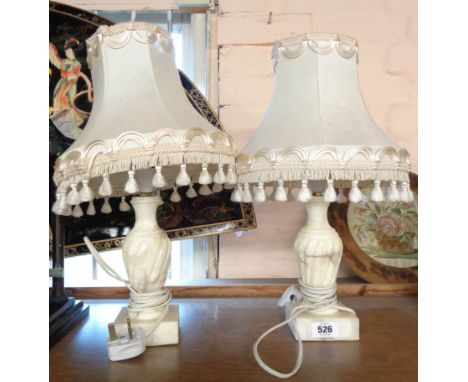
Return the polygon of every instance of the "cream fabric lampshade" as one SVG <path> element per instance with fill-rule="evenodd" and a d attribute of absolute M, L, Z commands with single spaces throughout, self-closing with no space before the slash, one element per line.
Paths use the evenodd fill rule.
<path fill-rule="evenodd" d="M 238 185 L 231 196 L 233 201 L 256 201 L 261 202 L 266 200 L 264 188 L 269 185 L 275 186 L 274 199 L 278 201 L 288 200 L 284 186 L 300 188 L 296 198 L 306 203 L 312 196 L 312 191 L 325 192 L 325 200 L 330 202 L 344 197 L 342 193 L 338 199 L 335 188 L 351 187 L 350 200 L 356 203 L 362 199 L 360 187 L 373 183 L 372 200 L 381 201 L 385 199 L 409 201 L 412 197 L 409 187 L 409 160 L 407 151 L 400 148 L 380 130 L 368 112 L 359 87 L 357 68 L 358 60 L 358 41 L 346 36 L 326 33 L 313 33 L 277 41 L 273 49 L 272 57 L 275 68 L 276 78 L 273 95 L 266 115 L 248 144 L 241 151 L 237 159 Z M 254 198 L 250 192 L 249 183 L 258 187 Z M 388 191 L 384 194 L 383 187 L 388 187 Z"/>
<path fill-rule="evenodd" d="M 56 160 L 54 180 L 57 185 L 57 201 L 53 208 L 56 213 L 68 214 L 71 206 L 90 201 L 95 197 L 121 196 L 175 186 L 186 186 L 197 182 L 206 186 L 211 183 L 237 183 L 234 169 L 236 149 L 229 134 L 215 128 L 194 109 L 187 98 L 175 64 L 173 44 L 170 35 L 157 25 L 139 22 L 131 22 L 109 26 L 101 26 L 87 42 L 88 50 L 88 62 L 91 69 L 94 91 L 94 101 L 90 117 L 83 132 L 67 151 Z M 179 201 L 178 194 L 170 200 Z"/>

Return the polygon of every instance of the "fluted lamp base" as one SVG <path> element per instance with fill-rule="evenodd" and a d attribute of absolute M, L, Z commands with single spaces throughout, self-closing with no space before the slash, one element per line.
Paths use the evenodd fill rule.
<path fill-rule="evenodd" d="M 171 299 L 170 291 L 163 287 L 166 281 L 171 254 L 171 243 L 166 233 L 158 226 L 156 218 L 156 210 L 162 203 L 160 196 L 134 196 L 131 201 L 135 212 L 135 224 L 128 234 L 122 245 L 122 254 L 128 277 L 128 281 L 121 277 L 104 261 L 88 238 L 84 238 L 86 244 L 95 258 L 109 275 L 126 284 L 130 292 L 130 298 L 128 306 L 121 309 L 113 325 L 117 337 L 124 336 L 130 330 L 128 323 L 133 328 L 140 328 L 144 331 L 146 346 L 170 345 L 179 343 L 179 305 L 170 305 Z"/>
<path fill-rule="evenodd" d="M 179 310 L 177 305 L 169 305 L 171 300 L 170 292 L 164 288 L 171 256 L 171 243 L 166 233 L 158 226 L 156 218 L 156 210 L 162 203 L 160 196 L 134 196 L 131 202 L 135 211 L 135 224 L 123 243 L 122 252 L 131 288 L 135 291 L 130 293 L 130 302 L 128 308 L 123 308 L 116 319 L 115 323 L 116 331 L 126 330 L 128 317 L 132 327 L 141 327 L 145 333 L 147 346 L 153 346 L 179 344 Z"/>
<path fill-rule="evenodd" d="M 285 299 L 284 306 L 286 319 L 289 319 L 297 306 L 310 304 L 319 307 L 301 313 L 288 323 L 294 335 L 293 324 L 302 341 L 352 341 L 359 340 L 359 320 L 354 311 L 336 300 L 336 281 L 338 269 L 341 260 L 343 248 L 342 242 L 338 234 L 328 223 L 327 212 L 329 203 L 325 201 L 322 196 L 314 196 L 306 205 L 308 216 L 307 223 L 299 232 L 294 245 L 296 255 L 298 260 L 301 276 L 299 297 L 292 295 Z M 329 307 L 324 310 L 320 300 L 328 295 Z"/>

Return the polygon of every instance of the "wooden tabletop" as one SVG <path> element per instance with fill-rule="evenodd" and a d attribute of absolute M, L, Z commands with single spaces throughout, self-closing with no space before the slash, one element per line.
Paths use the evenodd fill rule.
<path fill-rule="evenodd" d="M 275 306 L 276 298 L 189 298 L 172 300 L 180 309 L 180 344 L 175 346 L 150 347 L 140 356 L 131 360 L 116 362 L 109 361 L 107 357 L 107 324 L 113 320 L 122 306 L 126 305 L 126 300 L 88 300 L 90 307 L 90 317 L 78 325 L 50 350 L 50 381 L 64 382 L 69 381 L 116 381 L 143 381 L 199 381 L 203 382 L 240 381 L 280 381 L 262 370 L 257 364 L 252 354 L 252 345 L 263 332 L 284 319 L 283 310 Z M 340 301 L 355 310 L 360 320 L 360 342 L 304 342 L 304 361 L 298 373 L 287 381 L 355 382 L 410 382 L 417 381 L 417 297 L 403 296 L 341 297 Z M 297 345 L 288 328 L 283 327 L 266 338 L 260 347 L 260 352 L 266 363 L 283 372 L 290 372 L 295 362 Z"/>

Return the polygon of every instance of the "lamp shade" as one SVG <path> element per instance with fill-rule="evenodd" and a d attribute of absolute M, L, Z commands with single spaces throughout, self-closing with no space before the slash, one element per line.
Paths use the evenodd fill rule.
<path fill-rule="evenodd" d="M 275 44 L 272 54 L 276 77 L 274 91 L 266 115 L 250 141 L 241 151 L 237 159 L 238 182 L 242 186 L 234 191 L 233 199 L 240 201 L 249 194 L 248 185 L 253 183 L 258 185 L 254 201 L 265 201 L 263 187 L 276 184 L 275 201 L 288 201 L 284 186 L 300 188 L 296 198 L 301 201 L 309 201 L 312 191 L 324 191 L 326 201 L 337 201 L 335 187 L 351 187 L 350 201 L 361 201 L 361 195 L 358 186 L 372 181 L 377 189 L 376 199 L 382 199 L 382 187 L 389 186 L 394 195 L 403 193 L 403 199 L 412 198 L 409 194 L 409 157 L 406 149 L 401 149 L 379 129 L 369 113 L 359 87 L 357 68 L 358 60 L 358 45 L 356 40 L 343 35 L 324 33 L 314 33 L 281 40 Z M 239 189 L 243 186 L 242 196 Z"/>
<path fill-rule="evenodd" d="M 94 91 L 93 107 L 86 126 L 78 138 L 56 161 L 54 179 L 57 186 L 57 201 L 54 211 L 58 213 L 66 213 L 70 206 L 99 197 L 121 196 L 171 187 L 186 186 L 193 183 L 210 184 L 214 181 L 218 183 L 236 182 L 233 169 L 236 151 L 231 138 L 226 132 L 216 129 L 193 108 L 184 91 L 175 63 L 173 46 L 171 36 L 160 27 L 152 24 L 140 22 L 131 22 L 108 26 L 102 26 L 87 40 L 88 54 L 88 63 L 91 69 Z"/>

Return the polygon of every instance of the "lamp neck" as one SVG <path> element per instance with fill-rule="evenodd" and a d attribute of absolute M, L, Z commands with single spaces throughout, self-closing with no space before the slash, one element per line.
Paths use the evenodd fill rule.
<path fill-rule="evenodd" d="M 162 203 L 162 199 L 158 196 L 139 196 L 132 198 L 131 203 L 134 208 L 135 214 L 135 224 L 132 231 L 140 231 L 157 230 L 161 230 L 157 223 L 156 214 L 157 209 Z"/>
<path fill-rule="evenodd" d="M 327 213 L 328 209 L 330 203 L 324 200 L 323 196 L 314 196 L 309 202 L 305 204 L 306 209 L 308 214 L 307 221 L 305 228 L 310 229 L 319 230 L 328 229 L 332 229 L 328 221 L 328 217 Z"/>

